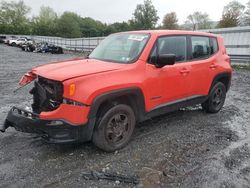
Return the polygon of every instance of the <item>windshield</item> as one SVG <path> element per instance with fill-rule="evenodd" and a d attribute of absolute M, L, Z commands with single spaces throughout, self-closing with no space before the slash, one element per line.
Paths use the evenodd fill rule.
<path fill-rule="evenodd" d="M 133 61 L 138 58 L 145 46 L 149 38 L 149 34 L 134 34 L 125 33 L 121 34 L 116 34 L 108 36 L 107 38 L 103 40 L 100 44 L 89 56 L 89 58 L 102 60 L 107 61 L 122 63 L 129 63 Z"/>

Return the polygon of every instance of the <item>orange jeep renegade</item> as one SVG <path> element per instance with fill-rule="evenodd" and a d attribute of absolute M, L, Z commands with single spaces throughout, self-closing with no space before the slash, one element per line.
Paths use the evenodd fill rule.
<path fill-rule="evenodd" d="M 122 148 L 129 142 L 136 123 L 184 107 L 196 104 L 201 104 L 204 110 L 210 113 L 216 113 L 222 108 L 230 85 L 232 71 L 229 57 L 224 46 L 222 37 L 207 33 L 182 31 L 160 31 L 138 31 L 113 34 L 107 37 L 86 59 L 65 61 L 39 66 L 24 75 L 19 84 L 23 87 L 34 80 L 34 87 L 30 92 L 33 96 L 32 110 L 29 111 L 18 107 L 13 107 L 10 111 L 1 130 L 4 132 L 6 128 L 13 127 L 19 131 L 38 134 L 48 142 L 57 143 L 93 141 L 96 146 L 106 151 L 113 151 Z"/>

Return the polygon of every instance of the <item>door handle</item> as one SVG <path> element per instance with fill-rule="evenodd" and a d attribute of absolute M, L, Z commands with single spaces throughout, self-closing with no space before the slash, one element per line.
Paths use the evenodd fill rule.
<path fill-rule="evenodd" d="M 182 74 L 187 74 L 191 71 L 190 70 L 184 69 L 179 72 Z"/>
<path fill-rule="evenodd" d="M 211 64 L 210 67 L 212 69 L 214 69 L 218 67 L 219 66 L 215 64 Z"/>

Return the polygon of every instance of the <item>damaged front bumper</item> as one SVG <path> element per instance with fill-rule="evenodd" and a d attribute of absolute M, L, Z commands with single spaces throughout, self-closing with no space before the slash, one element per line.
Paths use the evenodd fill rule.
<path fill-rule="evenodd" d="M 94 120 L 89 120 L 88 124 L 80 125 L 73 125 L 63 120 L 58 119 L 52 120 L 48 120 L 40 119 L 38 114 L 19 108 L 13 107 L 9 112 L 6 119 L 4 124 L 0 131 L 4 132 L 8 127 L 14 127 L 18 131 L 29 133 L 35 133 L 41 136 L 46 142 L 53 143 L 62 143 L 81 142 L 90 141 L 92 137 Z"/>

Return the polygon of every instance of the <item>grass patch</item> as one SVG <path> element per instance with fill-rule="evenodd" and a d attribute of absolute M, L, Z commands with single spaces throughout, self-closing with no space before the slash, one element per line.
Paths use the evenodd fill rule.
<path fill-rule="evenodd" d="M 234 70 L 245 70 L 250 71 L 250 64 L 246 64 L 248 65 L 231 65 Z"/>

